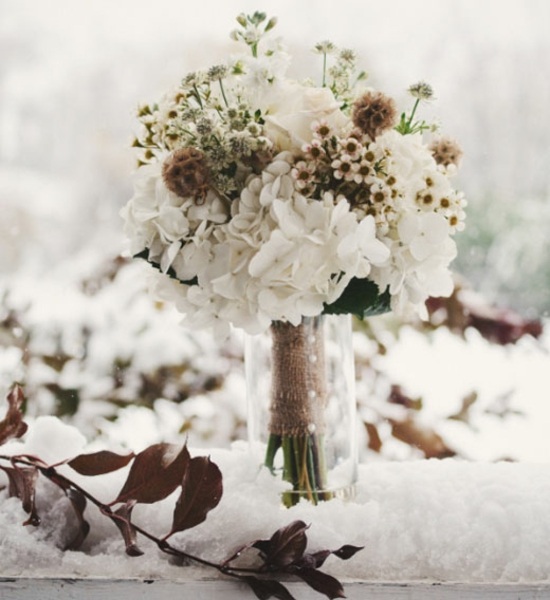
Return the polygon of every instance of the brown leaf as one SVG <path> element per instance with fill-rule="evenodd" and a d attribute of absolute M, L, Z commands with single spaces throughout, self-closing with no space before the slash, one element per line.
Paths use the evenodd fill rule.
<path fill-rule="evenodd" d="M 182 479 L 182 492 L 176 503 L 173 518 L 172 528 L 169 536 L 176 532 L 182 531 L 193 527 L 203 522 L 206 518 L 208 512 L 218 505 L 223 493 L 222 475 L 216 464 L 212 462 L 209 457 L 194 457 L 190 461 Z"/>
<path fill-rule="evenodd" d="M 275 580 L 264 580 L 251 576 L 242 576 L 239 578 L 248 584 L 259 600 L 267 600 L 270 598 L 276 598 L 279 600 L 296 600 L 285 587 L 279 582 Z"/>
<path fill-rule="evenodd" d="M 330 550 L 322 550 L 314 553 L 304 554 L 302 558 L 301 558 L 293 564 L 301 569 L 306 568 L 319 568 L 323 565 L 326 560 L 332 553 Z"/>
<path fill-rule="evenodd" d="M 111 504 L 134 500 L 139 503 L 155 503 L 165 498 L 173 492 L 181 483 L 190 459 L 189 453 L 186 446 L 181 446 L 174 444 L 160 443 L 151 446 L 139 453 L 134 459 L 127 479 L 116 499 Z"/>
<path fill-rule="evenodd" d="M 65 493 L 68 499 L 70 500 L 78 520 L 79 529 L 76 535 L 66 547 L 65 550 L 78 550 L 86 538 L 90 530 L 90 526 L 84 517 L 84 512 L 87 502 L 85 496 L 78 490 L 69 487 L 65 489 Z"/>
<path fill-rule="evenodd" d="M 258 542 L 253 546 L 259 549 L 265 555 L 264 559 L 266 564 L 278 568 L 287 566 L 293 563 L 302 557 L 305 551 L 307 544 L 307 537 L 305 533 L 308 527 L 302 520 L 296 520 L 288 525 L 277 530 L 266 545 L 264 540 Z"/>
<path fill-rule="evenodd" d="M 124 467 L 134 458 L 135 454 L 131 453 L 126 455 L 120 455 L 110 451 L 103 450 L 93 453 L 80 455 L 74 458 L 67 463 L 69 466 L 82 475 L 89 476 L 99 475 L 109 473 Z"/>
<path fill-rule="evenodd" d="M 337 550 L 333 551 L 331 553 L 342 560 L 347 560 L 351 558 L 358 552 L 364 549 L 364 546 L 359 547 L 347 544 L 341 547 Z"/>
<path fill-rule="evenodd" d="M 392 427 L 392 435 L 396 438 L 405 443 L 415 447 L 421 450 L 427 458 L 442 458 L 455 456 L 457 454 L 447 446 L 439 434 L 432 429 L 427 427 L 422 427 L 409 418 L 403 421 L 389 420 Z"/>
<path fill-rule="evenodd" d="M 345 598 L 345 596 L 342 584 L 334 577 L 315 569 L 297 569 L 294 573 L 316 591 L 325 595 L 331 600 L 338 598 Z"/>
<path fill-rule="evenodd" d="M 377 428 L 375 424 L 368 422 L 364 423 L 368 436 L 368 448 L 376 452 L 380 452 L 383 443 L 380 436 Z"/>
<path fill-rule="evenodd" d="M 401 386 L 393 384 L 391 388 L 390 394 L 388 400 L 390 403 L 400 405 L 410 409 L 417 410 L 421 410 L 422 406 L 422 398 L 412 398 L 403 392 Z"/>
<path fill-rule="evenodd" d="M 35 501 L 35 488 L 38 472 L 36 468 L 32 467 L 6 467 L 0 466 L 0 468 L 7 474 L 9 482 L 8 493 L 10 497 L 16 497 L 20 499 L 22 503 L 23 510 L 29 514 L 29 519 L 22 524 L 26 525 L 31 524 L 37 527 L 40 523 L 40 518 L 36 512 Z"/>
<path fill-rule="evenodd" d="M 353 557 L 358 552 L 364 548 L 350 545 L 345 545 L 334 551 L 328 550 L 321 550 L 310 554 L 306 554 L 300 559 L 293 564 L 301 569 L 306 568 L 312 568 L 317 569 L 321 567 L 329 556 L 333 555 L 343 560 L 347 560 Z"/>
<path fill-rule="evenodd" d="M 27 430 L 28 426 L 23 420 L 23 414 L 21 409 L 24 399 L 22 388 L 16 384 L 10 390 L 6 397 L 8 404 L 8 409 L 4 418 L 0 423 L 0 446 L 12 438 L 20 438 Z"/>
<path fill-rule="evenodd" d="M 462 405 L 460 410 L 456 413 L 448 417 L 449 419 L 462 421 L 469 424 L 470 418 L 470 409 L 473 404 L 478 400 L 478 395 L 476 391 L 472 391 L 471 393 L 465 396 L 462 400 Z"/>
<path fill-rule="evenodd" d="M 131 514 L 136 502 L 132 500 L 127 502 L 116 510 L 111 518 L 117 526 L 123 536 L 126 546 L 126 553 L 130 556 L 138 556 L 143 555 L 143 551 L 138 547 L 136 542 L 137 538 L 137 533 L 135 528 L 131 522 Z"/>
<path fill-rule="evenodd" d="M 543 323 L 540 319 L 530 320 L 511 309 L 490 304 L 485 298 L 471 290 L 464 282 L 456 280 L 453 294 L 447 298 L 431 298 L 426 302 L 432 324 L 436 326 L 445 325 L 455 333 L 463 335 L 466 329 L 470 327 L 477 329 L 484 338 L 493 343 L 504 345 L 513 344 L 526 335 L 538 338 L 543 334 Z"/>

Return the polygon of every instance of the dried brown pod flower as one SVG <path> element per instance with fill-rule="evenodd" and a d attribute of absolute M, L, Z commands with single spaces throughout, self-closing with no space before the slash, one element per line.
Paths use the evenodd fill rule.
<path fill-rule="evenodd" d="M 165 161 L 162 168 L 162 174 L 166 187 L 175 194 L 183 198 L 194 197 L 197 203 L 203 202 L 209 187 L 208 180 L 208 170 L 204 154 L 199 150 L 192 147 L 175 150 Z"/>
<path fill-rule="evenodd" d="M 458 166 L 463 153 L 458 143 L 453 139 L 446 137 L 441 137 L 430 144 L 429 148 L 437 164 L 445 166 L 452 164 Z"/>
<path fill-rule="evenodd" d="M 397 112 L 394 100 L 380 92 L 367 92 L 356 100 L 352 109 L 352 120 L 355 126 L 370 137 L 373 140 L 382 133 L 396 124 Z"/>

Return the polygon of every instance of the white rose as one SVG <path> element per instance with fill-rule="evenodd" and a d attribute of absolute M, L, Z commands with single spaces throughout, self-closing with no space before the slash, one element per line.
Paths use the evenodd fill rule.
<path fill-rule="evenodd" d="M 295 83 L 282 87 L 276 99 L 268 109 L 265 125 L 266 134 L 274 143 L 279 150 L 299 150 L 305 144 L 312 140 L 312 131 L 311 126 L 314 121 L 324 120 L 338 134 L 350 121 L 340 109 L 340 105 L 329 88 L 308 87 Z"/>

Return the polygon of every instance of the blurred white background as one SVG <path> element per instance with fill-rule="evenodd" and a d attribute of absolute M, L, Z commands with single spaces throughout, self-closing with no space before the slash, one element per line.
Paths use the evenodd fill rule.
<path fill-rule="evenodd" d="M 278 32 L 284 37 L 294 57 L 293 70 L 296 75 L 315 75 L 318 59 L 309 52 L 315 42 L 325 39 L 358 50 L 372 85 L 396 97 L 407 108 L 406 87 L 422 78 L 433 85 L 438 99 L 423 114 L 441 121 L 445 132 L 459 139 L 466 151 L 459 183 L 470 200 L 468 231 L 461 238 L 461 255 L 455 266 L 491 297 L 532 314 L 545 314 L 550 306 L 550 269 L 545 258 L 550 246 L 545 232 L 549 224 L 550 154 L 550 3 L 544 0 L 319 0 L 312 2 L 249 0 L 204 0 L 194 3 L 178 0 L 0 0 L 0 268 L 5 274 L 23 268 L 45 270 L 93 243 L 102 252 L 118 253 L 121 243 L 121 224 L 117 214 L 131 193 L 129 181 L 134 162 L 129 148 L 134 128 L 134 109 L 140 101 L 152 101 L 190 70 L 216 62 L 232 50 L 228 36 L 237 13 L 261 10 L 279 17 Z"/>

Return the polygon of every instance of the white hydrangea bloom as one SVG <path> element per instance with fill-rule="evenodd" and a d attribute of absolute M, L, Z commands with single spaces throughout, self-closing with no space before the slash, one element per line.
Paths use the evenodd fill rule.
<path fill-rule="evenodd" d="M 331 303 L 339 297 L 351 278 L 367 276 L 372 264 L 382 264 L 389 259 L 389 250 L 377 238 L 372 217 L 359 222 L 344 197 L 337 202 L 329 192 L 321 200 L 307 199 L 296 190 L 290 171 L 292 156 L 288 153 L 281 153 L 260 176 L 252 179 L 234 206 L 231 220 L 224 229 L 225 265 L 219 277 L 211 279 L 212 288 L 216 294 L 228 300 L 228 305 L 223 307 L 222 315 L 247 330 L 267 327 L 272 320 L 285 320 L 297 325 L 303 316 L 314 316 L 322 313 L 325 303 Z"/>
<path fill-rule="evenodd" d="M 391 258 L 386 267 L 373 269 L 371 276 L 381 290 L 388 289 L 391 296 L 392 309 L 403 316 L 407 316 L 412 312 L 416 312 L 422 319 L 427 317 L 425 302 L 429 296 L 449 296 L 453 289 L 452 277 L 448 266 L 456 255 L 456 244 L 450 236 L 450 226 L 444 217 L 436 213 L 420 212 L 414 213 L 410 212 L 402 216 L 397 227 L 398 238 L 394 240 L 386 239 Z"/>
<path fill-rule="evenodd" d="M 226 207 L 216 194 L 209 192 L 203 204 L 197 204 L 194 198 L 181 198 L 166 188 L 162 176 L 162 161 L 143 166 L 137 172 L 134 179 L 134 195 L 122 210 L 121 215 L 125 220 L 124 230 L 131 242 L 130 251 L 134 256 L 147 248 L 149 260 L 160 265 L 162 271 L 167 272 L 171 267 L 182 281 L 193 279 L 198 273 L 211 251 L 212 237 L 216 227 L 227 221 L 229 215 Z"/>

